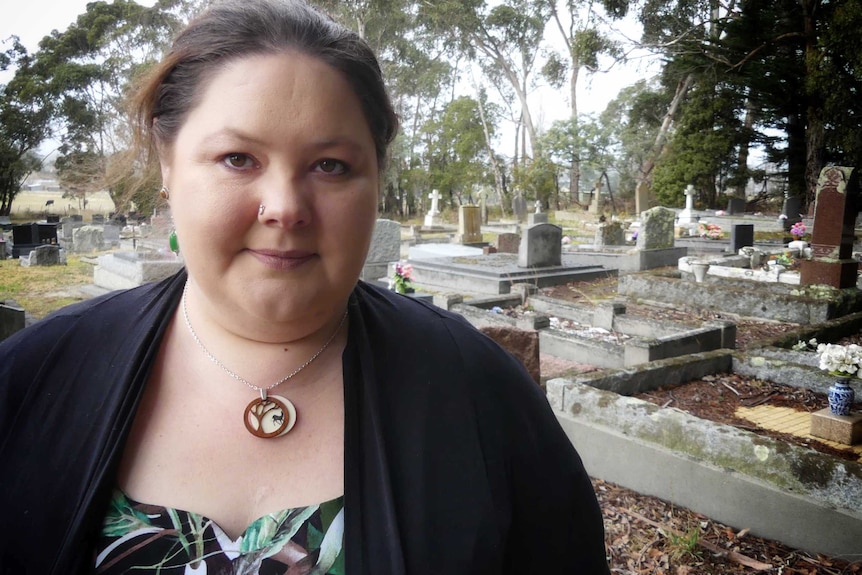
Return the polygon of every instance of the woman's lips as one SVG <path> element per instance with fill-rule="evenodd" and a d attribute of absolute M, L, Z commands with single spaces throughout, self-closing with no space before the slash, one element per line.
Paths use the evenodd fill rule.
<path fill-rule="evenodd" d="M 283 251 L 262 249 L 256 250 L 253 249 L 248 251 L 259 261 L 269 268 L 282 271 L 292 270 L 302 266 L 318 256 L 314 252 L 295 250 Z"/>

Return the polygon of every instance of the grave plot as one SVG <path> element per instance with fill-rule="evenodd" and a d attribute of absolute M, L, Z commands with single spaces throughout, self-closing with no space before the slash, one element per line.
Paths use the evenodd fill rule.
<path fill-rule="evenodd" d="M 696 416 L 676 408 L 666 400 L 659 405 L 632 396 L 661 388 L 729 376 L 767 380 L 768 370 L 756 371 L 757 361 L 747 355 L 720 350 L 653 362 L 624 370 L 605 370 L 567 379 L 552 379 L 546 385 L 548 398 L 560 422 L 581 455 L 591 475 L 646 494 L 658 496 L 735 527 L 750 529 L 752 534 L 773 539 L 804 550 L 852 559 L 858 557 L 862 540 L 862 462 L 843 459 L 804 446 Z M 798 364 L 798 370 L 807 370 L 807 381 L 835 379 L 814 367 Z M 768 421 L 751 419 L 750 427 L 771 425 Z M 793 383 L 775 379 L 775 383 Z"/>
<path fill-rule="evenodd" d="M 539 295 L 530 295 L 519 313 L 509 313 L 522 301 L 519 295 L 502 298 L 486 298 L 466 302 L 452 308 L 477 326 L 500 325 L 539 330 L 539 342 L 541 353 L 578 363 L 603 368 L 623 368 L 661 359 L 716 349 L 734 347 L 736 331 L 734 323 L 724 320 L 704 321 L 698 328 L 673 322 L 626 316 L 624 303 L 611 302 L 593 306 L 580 305 Z"/>
<path fill-rule="evenodd" d="M 619 278 L 618 294 L 637 302 L 654 303 L 681 308 L 723 313 L 800 324 L 814 324 L 862 310 L 862 292 L 856 287 L 841 289 L 823 285 L 796 286 L 780 283 L 766 283 L 736 278 L 719 278 L 697 283 L 693 277 L 678 270 L 665 269 L 624 275 Z"/>

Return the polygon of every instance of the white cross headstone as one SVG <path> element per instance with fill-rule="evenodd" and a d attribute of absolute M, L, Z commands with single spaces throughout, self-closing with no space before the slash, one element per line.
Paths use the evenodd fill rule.
<path fill-rule="evenodd" d="M 693 185 L 689 184 L 684 191 L 686 200 L 685 208 L 680 213 L 678 217 L 678 223 L 681 225 L 686 225 L 696 223 L 697 219 L 693 212 L 694 206 L 694 198 L 696 194 L 696 191 Z"/>
<path fill-rule="evenodd" d="M 441 197 L 439 191 L 435 189 L 427 196 L 432 200 L 430 208 L 428 212 L 431 216 L 440 214 L 438 203 Z"/>
<path fill-rule="evenodd" d="M 424 225 L 427 228 L 435 227 L 440 225 L 440 221 L 438 217 L 440 214 L 438 201 L 442 198 L 439 191 L 435 189 L 428 196 L 431 200 L 431 205 L 429 211 L 425 214 Z"/>

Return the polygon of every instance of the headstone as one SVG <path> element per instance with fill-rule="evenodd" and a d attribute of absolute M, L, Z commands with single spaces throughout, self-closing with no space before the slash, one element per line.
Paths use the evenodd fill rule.
<path fill-rule="evenodd" d="M 540 372 L 540 358 L 539 335 L 536 330 L 524 330 L 512 327 L 500 326 L 483 326 L 478 329 L 500 345 L 520 361 L 537 384 L 541 385 Z"/>
<path fill-rule="evenodd" d="M 105 244 L 114 247 L 118 247 L 120 242 L 120 227 L 116 225 L 106 224 L 103 228 L 103 239 Z"/>
<path fill-rule="evenodd" d="M 386 276 L 388 263 L 400 260 L 401 235 L 401 227 L 399 222 L 386 219 L 378 219 L 375 224 L 369 249 L 360 277 L 366 281 L 377 280 Z"/>
<path fill-rule="evenodd" d="M 791 196 L 786 198 L 785 198 L 782 210 L 782 223 L 785 231 L 788 231 L 796 223 L 803 220 L 801 213 L 803 199 L 798 196 Z"/>
<path fill-rule="evenodd" d="M 441 196 L 438 190 L 434 189 L 428 196 L 431 200 L 431 207 L 425 216 L 424 223 L 425 227 L 432 227 L 439 226 L 441 222 L 439 217 L 440 213 L 439 208 L 439 201 Z"/>
<path fill-rule="evenodd" d="M 675 212 L 671 209 L 659 206 L 646 211 L 641 214 L 641 224 L 639 228 L 636 245 L 637 249 L 643 250 L 650 249 L 666 249 L 674 247 L 674 228 Z"/>
<path fill-rule="evenodd" d="M 482 243 L 481 222 L 481 214 L 479 206 L 471 205 L 463 205 L 459 207 L 459 226 L 456 242 L 467 245 L 472 244 Z"/>
<path fill-rule="evenodd" d="M 497 249 L 498 253 L 518 253 L 520 242 L 520 238 L 519 234 L 513 233 L 500 233 L 497 237 Z"/>
<path fill-rule="evenodd" d="M 518 266 L 522 268 L 557 266 L 561 265 L 562 237 L 562 227 L 545 223 L 526 227 L 521 240 L 518 253 Z"/>
<path fill-rule="evenodd" d="M 587 212 L 595 214 L 601 212 L 601 196 L 602 184 L 600 179 L 596 184 L 596 186 L 592 192 L 592 200 L 590 205 Z"/>
<path fill-rule="evenodd" d="M 730 245 L 729 249 L 731 253 L 738 253 L 741 248 L 755 245 L 754 244 L 754 224 L 734 224 L 731 228 L 730 241 Z"/>
<path fill-rule="evenodd" d="M 61 265 L 60 247 L 57 245 L 43 245 L 32 250 L 27 258 L 20 258 L 21 264 L 26 267 Z"/>
<path fill-rule="evenodd" d="M 479 193 L 478 191 L 481 220 L 482 225 L 487 225 L 489 220 L 488 219 L 488 211 L 486 203 L 486 192 L 480 191 Z"/>
<path fill-rule="evenodd" d="M 745 213 L 747 202 L 745 198 L 732 197 L 728 199 L 727 209 L 727 213 L 730 215 L 741 214 Z"/>
<path fill-rule="evenodd" d="M 59 223 L 60 219 L 60 216 L 55 214 L 48 214 L 46 217 L 46 222 L 49 223 L 55 223 L 53 224 Z"/>
<path fill-rule="evenodd" d="M 105 219 L 103 214 L 93 214 L 92 217 L 91 222 L 94 224 L 103 224 Z"/>
<path fill-rule="evenodd" d="M 103 250 L 105 246 L 104 237 L 104 230 L 103 226 L 85 225 L 78 228 L 73 231 L 73 251 L 76 253 L 90 253 Z"/>
<path fill-rule="evenodd" d="M 635 213 L 639 214 L 648 209 L 649 203 L 648 185 L 644 182 L 642 182 L 637 184 L 635 191 Z"/>
<path fill-rule="evenodd" d="M 57 224 L 39 223 L 12 225 L 12 258 L 25 256 L 38 246 L 45 245 L 57 244 L 58 240 L 57 233 Z"/>
<path fill-rule="evenodd" d="M 829 166 L 821 170 L 816 189 L 815 212 L 811 246 L 813 258 L 802 262 L 800 279 L 802 285 L 823 284 L 838 288 L 848 288 L 857 285 L 858 262 L 851 257 L 854 238 L 854 227 L 858 209 L 858 181 L 852 167 Z"/>
<path fill-rule="evenodd" d="M 73 214 L 69 216 L 72 221 L 75 222 L 83 222 L 83 216 L 79 214 Z"/>
<path fill-rule="evenodd" d="M 0 342 L 20 330 L 25 328 L 25 310 L 18 305 L 14 300 L 0 300 Z"/>
<path fill-rule="evenodd" d="M 527 214 L 527 225 L 533 225 L 541 223 L 548 223 L 548 213 L 540 212 L 533 213 Z"/>
<path fill-rule="evenodd" d="M 682 225 L 694 223 L 698 220 L 694 213 L 694 198 L 696 194 L 696 191 L 693 185 L 689 184 L 686 188 L 684 192 L 686 200 L 685 208 L 680 213 L 678 219 L 678 223 Z"/>
<path fill-rule="evenodd" d="M 622 222 L 616 221 L 600 223 L 596 230 L 594 242 L 595 247 L 614 246 L 625 245 L 625 231 Z"/>
<path fill-rule="evenodd" d="M 526 201 L 523 195 L 520 191 L 517 191 L 512 201 L 512 207 L 513 213 L 517 221 L 521 222 L 525 220 L 527 208 L 526 207 Z"/>

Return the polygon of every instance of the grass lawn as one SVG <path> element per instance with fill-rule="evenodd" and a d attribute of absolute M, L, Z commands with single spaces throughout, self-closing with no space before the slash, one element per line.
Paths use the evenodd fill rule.
<path fill-rule="evenodd" d="M 69 304 L 86 299 L 71 288 L 92 283 L 93 275 L 93 266 L 83 261 L 80 256 L 68 255 L 68 265 L 28 267 L 22 267 L 17 259 L 0 260 L 0 300 L 13 299 L 36 319 L 40 319 L 51 312 Z"/>

